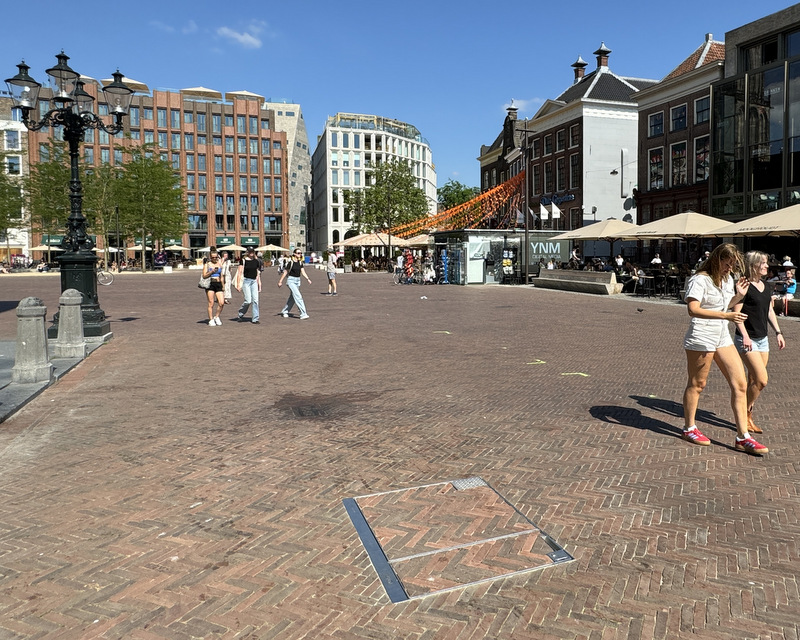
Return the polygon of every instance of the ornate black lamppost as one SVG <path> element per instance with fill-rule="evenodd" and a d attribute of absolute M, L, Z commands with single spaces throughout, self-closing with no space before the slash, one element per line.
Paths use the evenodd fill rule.
<path fill-rule="evenodd" d="M 63 52 L 57 55 L 57 65 L 45 71 L 51 79 L 54 107 L 37 121 L 30 116 L 37 108 L 41 85 L 28 74 L 29 66 L 23 62 L 18 65 L 19 73 L 5 81 L 15 103 L 22 111 L 22 121 L 29 130 L 36 131 L 46 126 L 63 126 L 63 138 L 68 143 L 71 166 L 70 193 L 70 213 L 61 247 L 65 251 L 58 258 L 61 268 L 61 290 L 75 289 L 81 292 L 84 336 L 104 336 L 110 332 L 110 325 L 98 302 L 96 275 L 97 256 L 93 253 L 94 243 L 86 232 L 86 220 L 82 212 L 82 187 L 79 168 L 79 147 L 87 129 L 101 129 L 113 135 L 121 131 L 123 117 L 128 113 L 133 91 L 122 82 L 123 75 L 117 70 L 113 75 L 114 81 L 102 89 L 114 120 L 113 124 L 106 125 L 92 111 L 93 97 L 86 92 L 79 75 L 66 64 L 69 59 Z M 52 338 L 57 335 L 57 313 L 49 332 Z"/>

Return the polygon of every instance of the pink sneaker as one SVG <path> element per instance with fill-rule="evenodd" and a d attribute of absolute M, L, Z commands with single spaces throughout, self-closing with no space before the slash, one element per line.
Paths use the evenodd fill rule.
<path fill-rule="evenodd" d="M 735 439 L 735 449 L 741 451 L 756 455 L 762 455 L 768 453 L 769 449 L 759 443 L 751 437 L 749 437 L 743 440 Z"/>
<path fill-rule="evenodd" d="M 703 435 L 696 427 L 692 429 L 683 431 L 682 438 L 687 441 L 698 445 L 707 446 L 711 444 L 710 439 Z"/>

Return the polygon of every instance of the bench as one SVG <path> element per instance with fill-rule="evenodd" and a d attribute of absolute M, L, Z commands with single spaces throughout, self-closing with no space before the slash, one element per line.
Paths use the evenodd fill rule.
<path fill-rule="evenodd" d="M 622 291 L 622 283 L 618 283 L 614 272 L 603 272 L 568 270 L 542 270 L 534 283 L 535 287 L 605 295 L 618 294 Z"/>

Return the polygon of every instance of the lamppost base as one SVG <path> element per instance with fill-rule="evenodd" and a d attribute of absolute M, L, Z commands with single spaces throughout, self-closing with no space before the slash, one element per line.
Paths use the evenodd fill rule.
<path fill-rule="evenodd" d="M 90 337 L 94 338 L 111 336 L 110 323 L 99 304 L 97 292 L 96 267 L 97 258 L 92 252 L 68 251 L 57 258 L 60 263 L 62 293 L 68 289 L 75 289 L 81 293 L 82 298 L 81 307 L 84 337 Z M 53 316 L 53 324 L 48 329 L 48 338 L 57 338 L 58 332 L 59 313 Z"/>

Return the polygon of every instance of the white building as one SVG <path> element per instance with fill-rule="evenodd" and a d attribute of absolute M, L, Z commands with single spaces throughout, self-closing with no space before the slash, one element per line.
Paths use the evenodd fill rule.
<path fill-rule="evenodd" d="M 301 247 L 305 249 L 307 244 L 307 211 L 311 196 L 311 156 L 307 131 L 300 104 L 276 100 L 267 100 L 262 108 L 274 111 L 275 129 L 287 134 L 288 190 L 289 211 L 287 220 L 289 232 L 289 248 Z"/>
<path fill-rule="evenodd" d="M 0 150 L 4 155 L 3 162 L 0 168 L 4 173 L 12 177 L 21 177 L 27 173 L 27 130 L 22 121 L 21 109 L 14 107 L 10 98 L 0 97 Z M 27 228 L 23 225 L 19 228 L 0 229 L 0 260 L 11 260 L 11 256 L 29 255 L 30 240 Z M 24 216 L 20 216 L 20 223 L 24 221 Z"/>
<path fill-rule="evenodd" d="M 319 138 L 312 160 L 313 221 L 310 225 L 310 248 L 321 251 L 345 238 L 352 225 L 349 213 L 344 206 L 344 191 L 369 187 L 367 166 L 394 160 L 403 160 L 408 162 L 420 188 L 428 198 L 430 214 L 435 213 L 437 205 L 437 180 L 429 144 L 416 127 L 400 121 L 373 115 L 340 113 L 328 118 L 324 132 Z"/>

